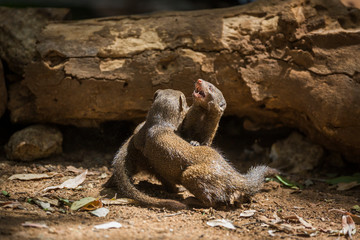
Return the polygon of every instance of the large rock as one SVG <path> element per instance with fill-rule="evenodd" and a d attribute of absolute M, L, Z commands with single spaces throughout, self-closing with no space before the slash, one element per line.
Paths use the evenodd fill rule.
<path fill-rule="evenodd" d="M 5 111 L 7 106 L 7 91 L 4 77 L 3 66 L 1 60 L 0 63 L 0 119 L 1 117 Z"/>
<path fill-rule="evenodd" d="M 271 148 L 270 157 L 272 160 L 271 166 L 280 170 L 285 171 L 291 173 L 303 173 L 312 170 L 318 166 L 322 157 L 324 152 L 321 146 L 314 144 L 303 137 L 303 136 L 296 132 L 293 132 L 289 137 L 283 140 L 275 142 Z"/>
<path fill-rule="evenodd" d="M 301 1 L 265 0 L 235 8 L 187 12 L 178 12 L 125 17 L 117 17 L 47 24 L 36 38 L 36 49 L 39 57 L 26 66 L 24 80 L 10 85 L 10 97 L 9 106 L 12 122 L 50 122 L 63 124 L 94 125 L 105 121 L 131 119 L 144 117 L 150 105 L 154 91 L 159 88 L 172 88 L 181 90 L 190 97 L 194 80 L 201 78 L 211 81 L 221 89 L 228 103 L 226 114 L 249 118 L 254 124 L 272 126 L 285 125 L 297 128 L 316 142 L 328 148 L 348 154 L 360 156 L 360 57 L 360 10 L 346 8 L 337 0 L 323 1 L 319 0 Z M 360 159 L 348 158 L 355 161 Z"/>
<path fill-rule="evenodd" d="M 48 157 L 52 155 L 62 153 L 62 144 L 63 138 L 61 132 L 55 128 L 47 126 L 41 125 L 33 125 L 15 133 L 10 137 L 9 141 L 5 147 L 5 150 L 7 158 L 13 160 L 31 161 L 37 159 Z"/>

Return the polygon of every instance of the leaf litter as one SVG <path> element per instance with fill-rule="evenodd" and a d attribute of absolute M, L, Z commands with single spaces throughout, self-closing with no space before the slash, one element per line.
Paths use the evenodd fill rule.
<path fill-rule="evenodd" d="M 52 189 L 60 189 L 65 188 L 72 189 L 76 188 L 85 181 L 86 177 L 88 171 L 86 169 L 85 171 L 74 178 L 69 179 L 62 183 L 62 184 L 55 186 L 46 187 L 43 191 L 48 191 Z"/>

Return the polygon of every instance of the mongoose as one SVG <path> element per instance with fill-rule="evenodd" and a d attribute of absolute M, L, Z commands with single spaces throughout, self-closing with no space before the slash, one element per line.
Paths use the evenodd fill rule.
<path fill-rule="evenodd" d="M 222 92 L 211 83 L 201 79 L 198 79 L 195 83 L 195 89 L 192 95 L 193 99 L 193 103 L 190 108 L 180 128 L 180 136 L 194 145 L 203 145 L 210 146 L 216 133 L 220 119 L 224 112 L 226 107 L 226 102 Z"/>
<path fill-rule="evenodd" d="M 158 90 L 155 97 L 154 108 L 150 109 L 145 123 L 139 132 L 142 135 L 134 135 L 135 140 L 139 137 L 143 138 L 145 136 L 143 148 L 141 150 L 148 161 L 154 172 L 171 185 L 181 184 L 188 190 L 207 207 L 215 207 L 219 205 L 231 205 L 240 203 L 245 201 L 260 189 L 265 176 L 276 174 L 277 170 L 264 166 L 253 167 L 247 174 L 243 175 L 238 172 L 213 148 L 206 146 L 193 146 L 175 133 L 182 121 L 178 121 L 183 118 L 183 112 L 178 110 L 182 105 L 170 96 L 177 94 L 178 91 L 168 89 L 166 90 Z"/>
<path fill-rule="evenodd" d="M 140 140 L 145 139 L 143 128 L 144 125 L 149 124 L 158 117 L 169 119 L 179 125 L 183 120 L 188 109 L 185 97 L 181 92 L 177 91 L 158 90 L 154 96 L 154 102 L 151 107 L 148 114 L 152 116 L 149 120 L 138 125 L 133 134 L 121 147 L 117 153 L 112 164 L 114 168 L 112 176 L 104 186 L 110 187 L 115 185 L 121 193 L 130 198 L 134 199 L 144 206 L 164 207 L 173 210 L 185 209 L 187 205 L 175 200 L 162 199 L 151 197 L 140 191 L 133 185 L 131 178 L 137 173 L 141 171 L 145 171 L 156 176 L 167 188 L 172 190 L 176 187 L 163 179 L 161 175 L 157 174 L 149 163 L 147 158 L 143 155 L 141 151 L 135 147 L 134 140 L 136 137 Z M 176 115 L 172 113 L 176 111 Z M 167 115 L 168 113 L 172 115 Z"/>
<path fill-rule="evenodd" d="M 180 123 L 186 112 L 186 124 L 183 124 L 182 131 L 192 142 L 210 145 L 215 135 L 220 118 L 226 107 L 226 102 L 220 90 L 210 83 L 200 79 L 195 84 L 195 89 L 193 93 L 194 102 L 188 113 L 186 110 L 187 106 L 183 94 L 177 91 L 169 91 L 173 95 L 166 99 L 158 100 L 159 104 L 153 104 L 150 115 L 154 115 L 157 111 L 161 112 L 165 110 L 166 103 L 173 103 L 170 101 L 177 100 L 180 95 L 181 101 L 178 102 L 181 107 L 180 117 L 176 123 Z M 145 123 L 145 121 L 137 126 L 133 134 L 121 147 L 114 158 L 113 165 L 113 175 L 105 185 L 107 187 L 116 187 L 125 195 L 136 200 L 143 205 L 150 206 L 164 207 L 176 210 L 187 207 L 178 201 L 151 198 L 134 187 L 131 180 L 132 176 L 138 172 L 144 170 L 153 174 L 160 180 L 167 190 L 176 191 L 176 185 L 168 182 L 158 174 L 154 173 L 148 163 L 148 159 L 144 156 L 140 150 L 143 150 L 145 143 L 145 128 L 141 129 Z M 154 98 L 159 98 L 165 96 L 168 91 L 163 91 L 161 96 L 157 96 L 158 92 L 154 94 Z M 178 116 L 180 114 L 177 112 L 174 116 Z M 163 105 L 160 110 L 158 105 Z M 146 124 L 151 125 L 150 121 Z"/>

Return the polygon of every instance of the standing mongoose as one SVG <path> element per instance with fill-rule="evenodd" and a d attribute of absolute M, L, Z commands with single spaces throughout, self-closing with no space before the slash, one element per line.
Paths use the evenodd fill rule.
<path fill-rule="evenodd" d="M 190 108 L 180 128 L 180 136 L 194 145 L 203 145 L 210 146 L 216 133 L 219 123 L 220 119 L 224 112 L 226 108 L 226 102 L 222 92 L 211 83 L 201 79 L 198 79 L 195 83 L 195 89 L 192 95 L 193 99 L 193 103 Z"/>
<path fill-rule="evenodd" d="M 140 137 L 144 142 L 143 148 L 140 149 L 148 161 L 154 172 L 171 185 L 181 184 L 188 190 L 207 207 L 214 207 L 220 205 L 231 205 L 241 203 L 248 199 L 261 188 L 265 176 L 276 174 L 277 170 L 264 166 L 253 167 L 247 174 L 243 175 L 238 172 L 213 148 L 206 146 L 193 146 L 175 133 L 182 121 L 178 121 L 183 118 L 183 112 L 179 110 L 179 106 L 171 96 L 176 94 L 178 91 L 168 89 L 166 90 L 158 90 L 154 105 L 157 107 L 150 109 L 145 123 L 140 130 L 141 135 L 134 135 L 135 142 Z M 156 100 L 160 96 L 168 96 L 166 97 L 161 97 L 162 102 Z M 162 101 L 165 99 L 170 99 L 167 101 Z"/>
<path fill-rule="evenodd" d="M 138 125 L 133 134 L 121 147 L 117 153 L 113 161 L 113 175 L 105 185 L 110 186 L 115 185 L 119 191 L 127 197 L 131 198 L 139 202 L 139 204 L 145 206 L 164 207 L 173 210 L 185 209 L 187 206 L 179 201 L 167 199 L 162 199 L 149 196 L 137 189 L 134 185 L 131 179 L 137 173 L 141 171 L 145 171 L 156 176 L 168 189 L 175 189 L 174 185 L 170 184 L 155 171 L 149 163 L 147 158 L 143 155 L 141 151 L 135 147 L 134 140 L 136 137 L 141 140 L 145 138 L 143 130 L 144 126 L 151 124 L 154 119 L 162 118 L 171 119 L 171 122 L 175 122 L 177 126 L 182 122 L 188 109 L 185 96 L 179 91 L 158 90 L 154 96 L 154 101 L 149 111 L 148 115 L 153 116 L 144 122 Z"/>

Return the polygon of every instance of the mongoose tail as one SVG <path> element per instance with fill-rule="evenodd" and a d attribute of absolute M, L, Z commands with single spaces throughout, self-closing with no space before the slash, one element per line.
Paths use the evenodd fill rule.
<path fill-rule="evenodd" d="M 245 177 L 246 181 L 245 183 L 246 189 L 246 193 L 251 196 L 260 191 L 263 185 L 266 176 L 273 176 L 279 174 L 279 171 L 273 168 L 263 165 L 258 165 L 260 166 L 255 166 L 250 168 L 244 177 Z"/>

